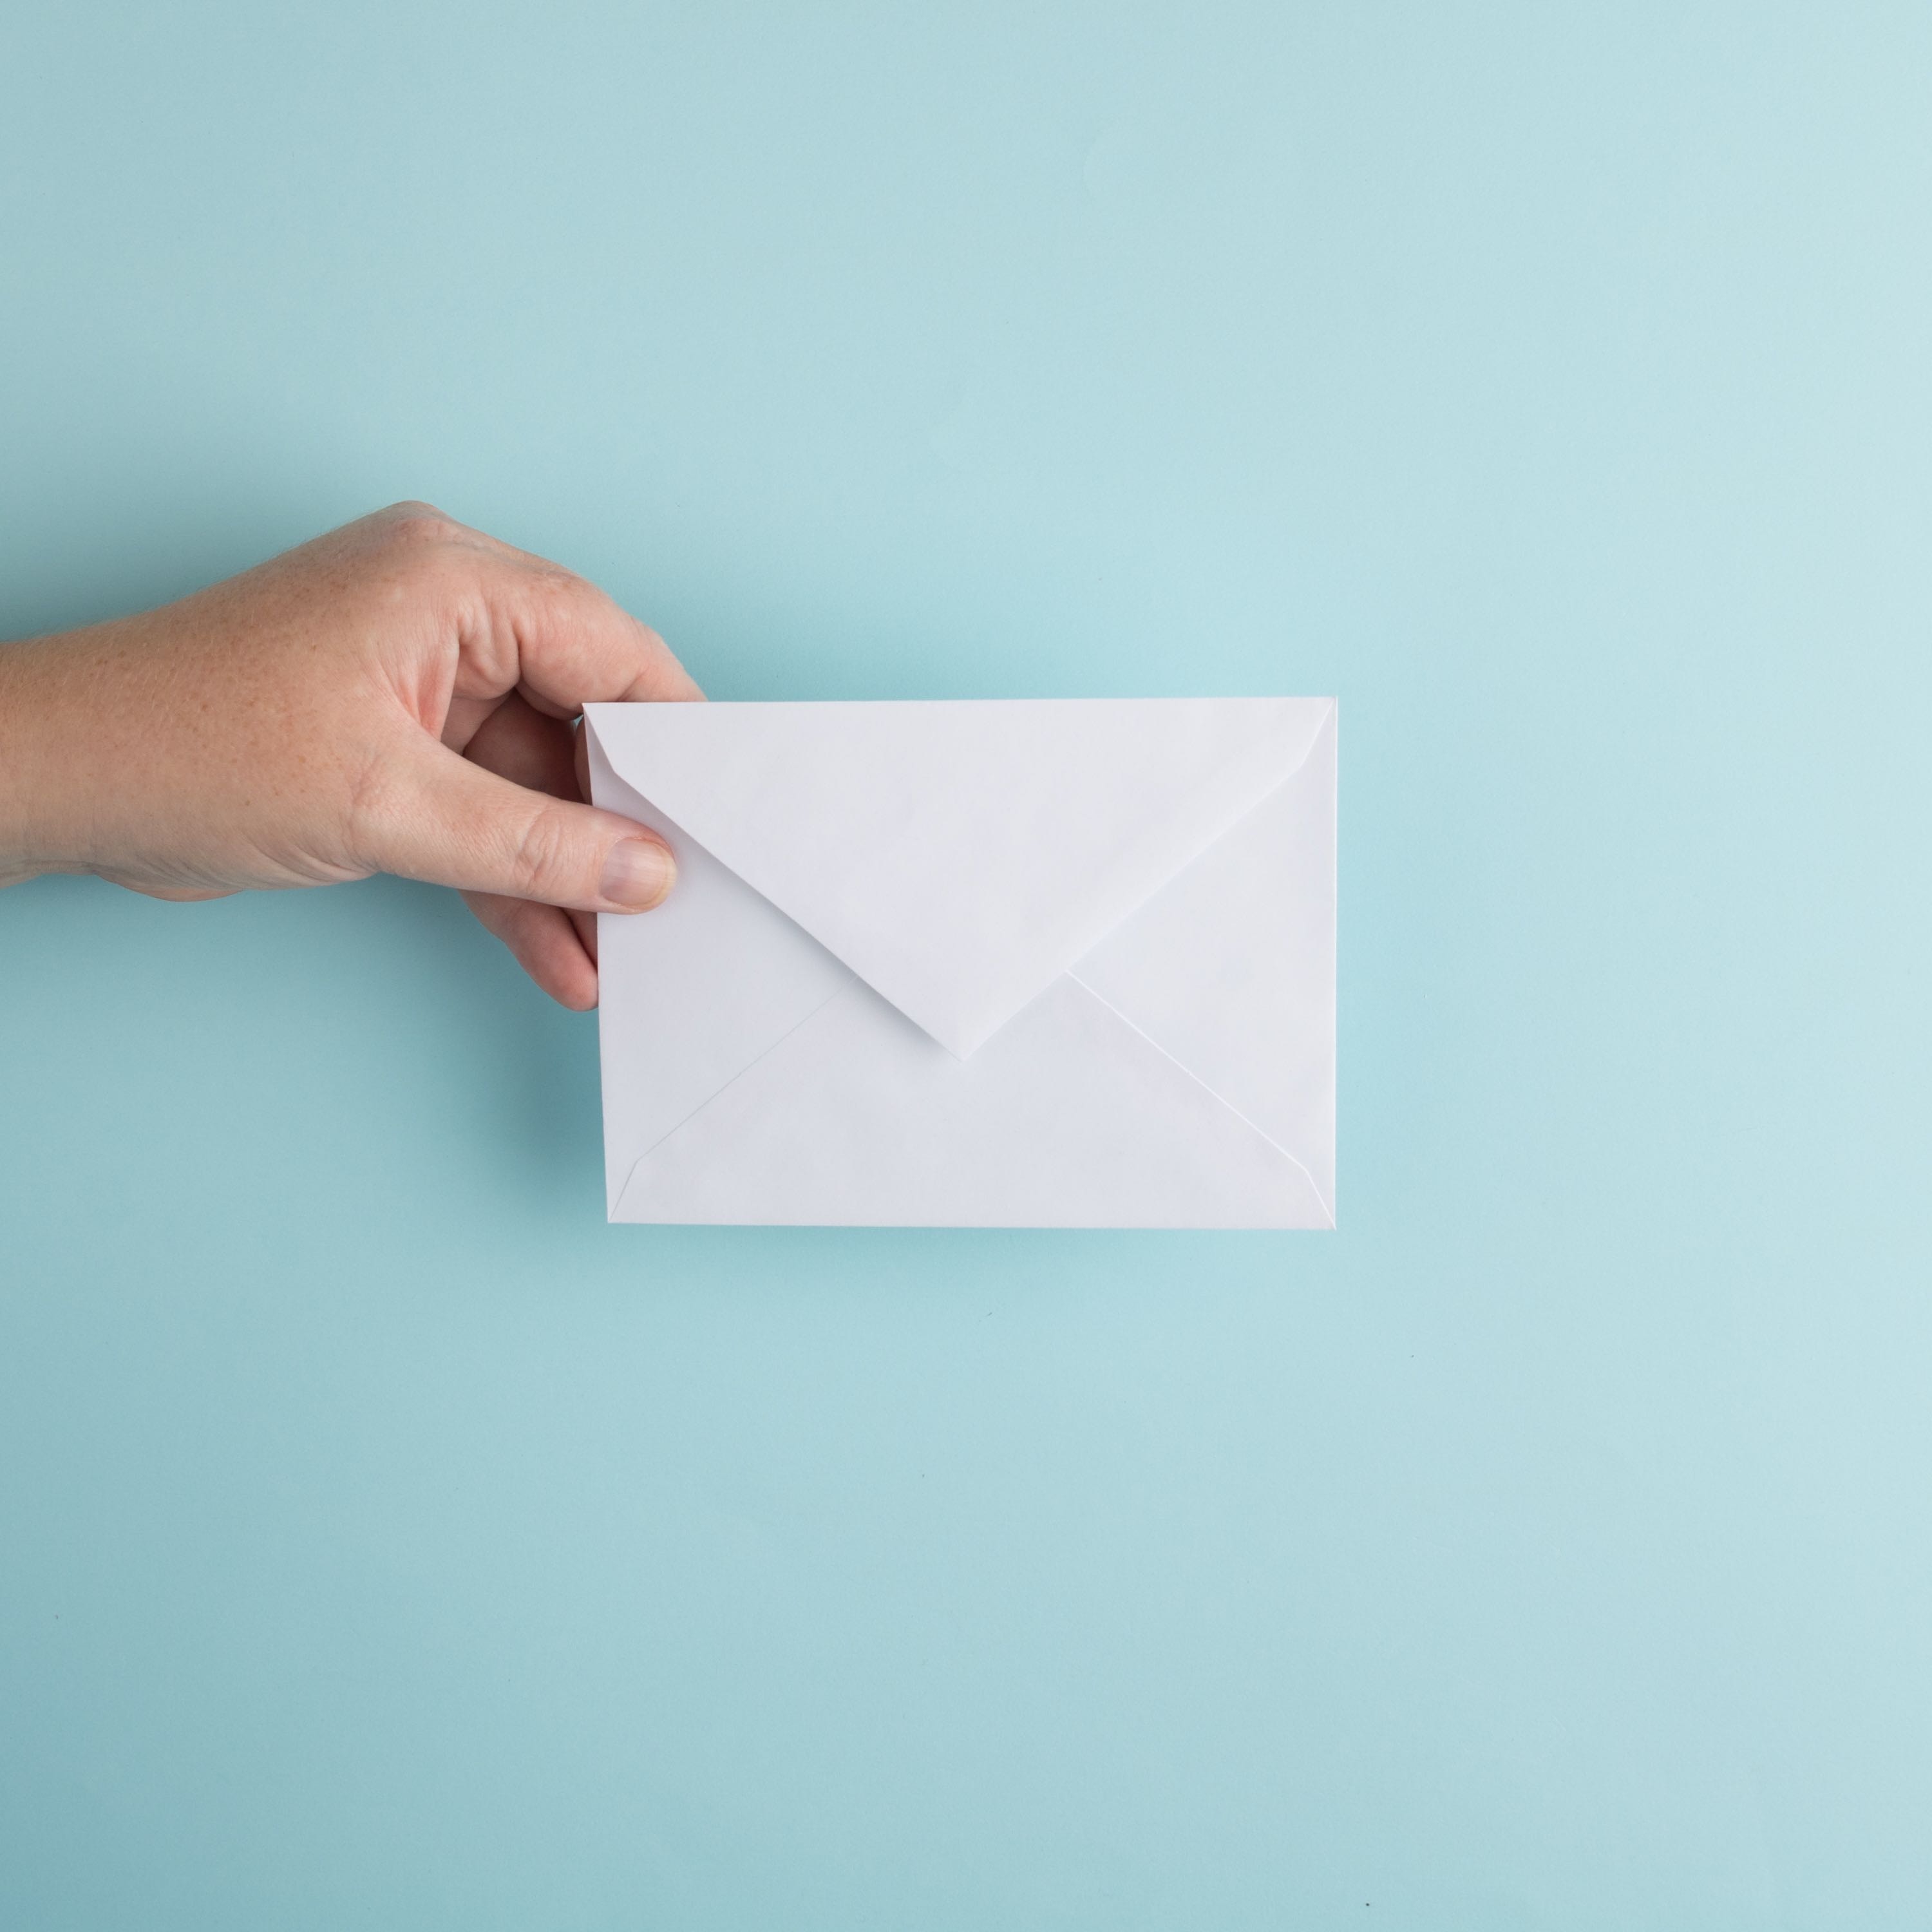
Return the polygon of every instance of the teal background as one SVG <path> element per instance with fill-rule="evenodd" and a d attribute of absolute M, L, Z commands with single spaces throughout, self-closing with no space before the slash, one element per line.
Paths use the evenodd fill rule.
<path fill-rule="evenodd" d="M 1330 1238 L 647 1230 L 602 1223 L 594 1022 L 550 1009 L 447 894 L 393 882 L 182 908 L 61 879 L 0 895 L 0 1922 L 10 1928 L 1912 1928 L 1932 1919 L 1932 1216 L 1928 1207 L 1932 14 L 1906 5 L 392 6 L 17 6 L 0 14 L 0 635 L 62 626 L 164 600 L 390 499 L 413 494 L 599 579 L 731 698 L 1336 692 L 1345 715 L 1340 1234 Z"/>

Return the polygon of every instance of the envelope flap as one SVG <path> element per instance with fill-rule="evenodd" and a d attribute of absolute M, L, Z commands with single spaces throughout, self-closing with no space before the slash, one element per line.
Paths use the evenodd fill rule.
<path fill-rule="evenodd" d="M 586 718 L 616 773 L 943 1045 L 963 1058 L 1300 765 L 1333 706 L 1326 698 L 594 704 Z"/>

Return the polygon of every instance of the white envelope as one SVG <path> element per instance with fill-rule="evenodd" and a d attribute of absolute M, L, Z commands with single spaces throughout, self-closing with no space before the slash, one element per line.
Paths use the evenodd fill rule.
<path fill-rule="evenodd" d="M 1326 1228 L 1334 1226 L 1336 705 L 1331 699 L 596 704 L 585 710 L 594 800 L 659 831 L 677 855 L 679 884 L 656 911 L 600 920 L 601 1035 L 609 1217 L 616 1221 L 710 1223 Z"/>

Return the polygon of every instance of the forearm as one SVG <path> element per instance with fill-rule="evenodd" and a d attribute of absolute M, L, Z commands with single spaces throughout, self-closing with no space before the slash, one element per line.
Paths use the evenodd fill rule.
<path fill-rule="evenodd" d="M 233 785 L 235 771 L 273 764 L 247 744 L 231 742 L 234 700 L 218 677 L 190 675 L 192 646 L 207 634 L 193 602 L 0 648 L 0 884 L 47 872 L 90 872 L 167 897 L 205 896 L 230 882 L 206 873 L 222 862 L 226 847 L 251 843 L 273 782 Z M 286 883 L 271 876 L 241 883 Z"/>
<path fill-rule="evenodd" d="M 88 843 L 86 826 L 76 818 L 81 802 L 70 783 L 70 764 L 79 734 L 71 718 L 77 663 L 71 638 L 53 636 L 22 642 L 0 644 L 0 886 L 45 872 L 85 868 Z"/>

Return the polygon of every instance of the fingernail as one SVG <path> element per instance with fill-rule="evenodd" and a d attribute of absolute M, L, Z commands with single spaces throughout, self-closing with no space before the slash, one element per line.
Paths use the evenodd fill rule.
<path fill-rule="evenodd" d="M 599 886 L 604 898 L 623 909 L 643 911 L 656 907 L 668 895 L 676 878 L 676 864 L 667 847 L 654 841 L 627 838 L 613 847 L 608 857 Z"/>

